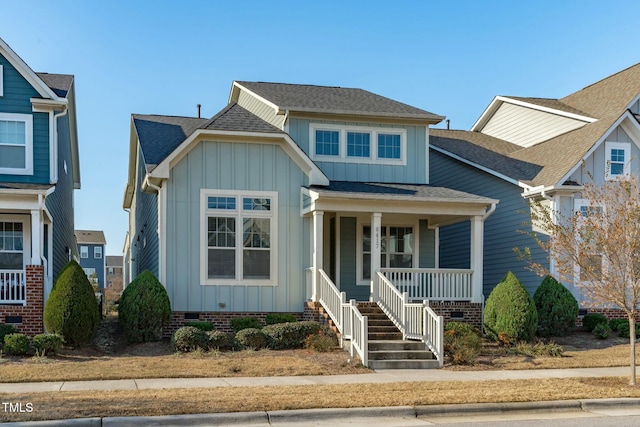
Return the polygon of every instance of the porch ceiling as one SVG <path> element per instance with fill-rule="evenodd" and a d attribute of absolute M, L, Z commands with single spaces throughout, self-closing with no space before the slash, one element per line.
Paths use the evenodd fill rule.
<path fill-rule="evenodd" d="M 488 198 L 447 188 L 415 184 L 375 183 L 334 181 L 328 186 L 311 186 L 308 190 L 312 202 L 309 208 L 308 213 L 315 210 L 332 211 L 396 213 L 442 216 L 438 222 L 449 222 L 459 218 L 485 214 L 488 208 L 493 204 L 497 204 L 498 200 Z"/>

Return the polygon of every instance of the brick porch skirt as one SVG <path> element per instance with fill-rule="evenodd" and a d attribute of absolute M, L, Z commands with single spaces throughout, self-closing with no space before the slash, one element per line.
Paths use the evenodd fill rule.
<path fill-rule="evenodd" d="M 0 323 L 9 323 L 16 327 L 22 333 L 33 336 L 44 332 L 43 318 L 44 300 L 44 266 L 27 265 L 25 278 L 26 282 L 26 305 L 0 305 Z"/>

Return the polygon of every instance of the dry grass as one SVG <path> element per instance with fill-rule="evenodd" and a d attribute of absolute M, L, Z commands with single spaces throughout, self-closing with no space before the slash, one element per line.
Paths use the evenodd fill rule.
<path fill-rule="evenodd" d="M 253 387 L 206 389 L 186 389 L 123 391 L 65 392 L 0 395 L 1 402 L 32 402 L 34 410 L 30 413 L 14 414 L 0 412 L 0 421 L 22 421 L 87 417 L 159 415 L 178 414 L 254 411 L 341 407 L 408 406 L 459 403 L 508 402 L 594 398 L 640 397 L 640 388 L 628 386 L 626 378 L 575 378 L 571 379 L 556 379 L 474 382 L 472 388 L 468 382 L 433 382 L 373 384 Z"/>

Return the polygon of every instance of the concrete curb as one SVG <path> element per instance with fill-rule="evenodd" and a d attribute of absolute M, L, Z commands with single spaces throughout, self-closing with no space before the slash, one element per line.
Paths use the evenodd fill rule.
<path fill-rule="evenodd" d="M 575 411 L 579 411 L 583 410 L 583 401 L 575 400 L 561 400 L 558 401 L 520 402 L 498 403 L 451 404 L 440 405 L 420 406 L 415 408 L 418 417 L 444 415 L 450 416 L 465 415 L 494 414 L 498 413 L 521 412 L 533 413 L 540 412 Z"/>
<path fill-rule="evenodd" d="M 21 422 L 2 423 L 2 427 L 63 427 L 67 426 L 72 427 L 102 427 L 102 418 L 80 418 L 78 419 L 56 420 Z"/>
<path fill-rule="evenodd" d="M 169 416 L 139 417 L 117 417 L 103 418 L 102 423 L 102 427 L 117 427 L 126 426 L 130 427 L 145 426 L 174 426 L 178 425 L 183 426 L 223 425 L 246 424 L 260 424 L 269 425 L 269 418 L 267 412 L 248 412 L 228 413 L 206 414 L 173 415 Z"/>
<path fill-rule="evenodd" d="M 624 408 L 628 408 L 630 406 L 636 406 L 640 409 L 640 398 L 610 398 L 608 399 L 594 399 L 580 400 L 581 406 L 584 411 L 598 410 L 601 409 Z"/>
<path fill-rule="evenodd" d="M 306 422 L 318 420 L 336 419 L 344 419 L 352 417 L 364 418 L 371 417 L 377 418 L 382 417 L 416 418 L 416 412 L 414 408 L 409 406 L 399 406 L 395 407 L 390 407 L 351 408 L 329 408 L 302 410 L 286 410 L 272 411 L 268 412 L 270 422 L 280 422 L 284 421 L 291 422 L 297 421 L 302 422 Z"/>

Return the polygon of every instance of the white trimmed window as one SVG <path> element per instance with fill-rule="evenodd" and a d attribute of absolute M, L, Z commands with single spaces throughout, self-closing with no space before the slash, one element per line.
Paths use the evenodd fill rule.
<path fill-rule="evenodd" d="M 80 246 L 80 258 L 84 259 L 87 258 L 88 258 L 89 251 L 88 246 Z"/>
<path fill-rule="evenodd" d="M 102 247 L 98 246 L 95 246 L 94 249 L 94 259 L 101 259 L 103 255 Z"/>
<path fill-rule="evenodd" d="M 6 222 L 0 222 L 0 270 L 22 270 L 24 265 L 24 226 L 22 222 L 17 222 L 10 221 Z"/>
<path fill-rule="evenodd" d="M 201 276 L 203 284 L 218 284 L 275 285 L 277 258 L 276 252 L 277 232 L 277 193 L 273 192 L 208 190 L 201 190 L 201 204 L 202 208 L 201 231 L 202 248 L 201 259 Z"/>
<path fill-rule="evenodd" d="M 345 126 L 328 124 L 312 123 L 309 128 L 310 148 L 310 153 L 312 160 L 338 162 L 406 165 L 406 130 L 401 128 L 383 128 L 352 126 Z"/>
<path fill-rule="evenodd" d="M 29 175 L 33 173 L 33 117 L 28 114 L 20 114 L 0 113 L 0 174 L 8 174 Z"/>
<path fill-rule="evenodd" d="M 605 169 L 605 179 L 609 180 L 616 179 L 616 178 L 630 173 L 630 150 L 631 148 L 630 143 L 610 142 L 608 140 L 605 144 L 605 156 L 606 160 Z"/>

